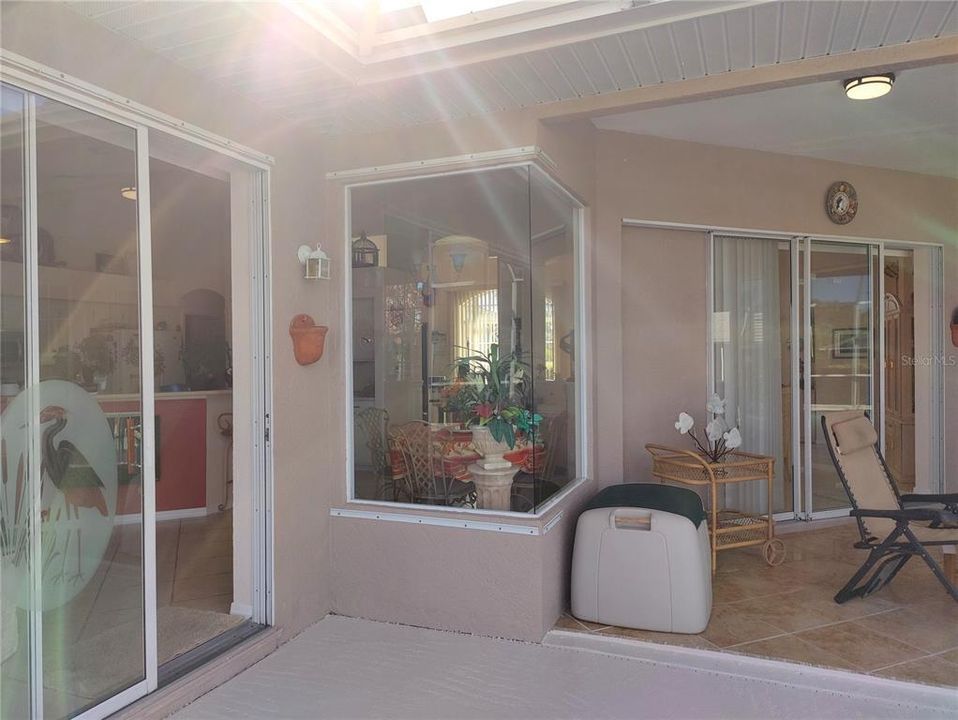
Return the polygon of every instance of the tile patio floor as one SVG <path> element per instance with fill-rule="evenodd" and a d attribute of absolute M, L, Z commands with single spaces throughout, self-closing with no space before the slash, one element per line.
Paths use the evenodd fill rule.
<path fill-rule="evenodd" d="M 652 642 L 748 654 L 884 676 L 897 679 L 942 686 L 958 686 L 958 603 L 951 599 L 923 562 L 913 558 L 889 586 L 868 598 L 852 600 L 840 606 L 831 599 L 864 560 L 867 552 L 852 547 L 858 536 L 855 524 L 847 521 L 836 526 L 781 534 L 787 553 L 786 561 L 778 567 L 766 566 L 756 547 L 719 553 L 718 569 L 713 581 L 713 610 L 708 629 L 698 636 L 660 633 L 597 625 L 563 615 L 556 628 L 634 638 Z"/>

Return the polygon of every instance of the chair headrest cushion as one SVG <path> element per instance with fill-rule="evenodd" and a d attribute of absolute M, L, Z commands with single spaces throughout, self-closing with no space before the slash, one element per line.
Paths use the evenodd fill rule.
<path fill-rule="evenodd" d="M 849 455 L 865 448 L 873 447 L 878 441 L 877 433 L 871 422 L 864 415 L 835 423 L 831 427 L 836 439 L 838 452 L 842 455 Z"/>

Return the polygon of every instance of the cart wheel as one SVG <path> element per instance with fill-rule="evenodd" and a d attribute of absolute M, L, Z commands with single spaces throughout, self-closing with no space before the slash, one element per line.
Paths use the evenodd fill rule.
<path fill-rule="evenodd" d="M 780 565 L 785 559 L 786 553 L 784 544 L 782 540 L 776 538 L 771 540 L 766 541 L 763 546 L 763 555 L 768 565 L 773 566 Z"/>

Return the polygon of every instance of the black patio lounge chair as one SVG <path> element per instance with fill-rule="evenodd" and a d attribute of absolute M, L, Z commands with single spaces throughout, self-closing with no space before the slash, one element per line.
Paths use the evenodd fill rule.
<path fill-rule="evenodd" d="M 928 551 L 928 547 L 937 546 L 953 554 L 958 543 L 958 494 L 911 494 L 901 495 L 879 450 L 877 433 L 871 421 L 861 411 L 842 411 L 822 415 L 822 425 L 830 454 L 852 505 L 850 515 L 856 518 L 861 538 L 854 547 L 871 551 L 867 560 L 835 597 L 835 602 L 841 604 L 855 597 L 866 597 L 887 585 L 913 556 L 921 557 L 954 600 L 958 603 L 958 591 L 954 583 Z M 877 568 L 867 580 L 863 580 L 877 563 Z"/>

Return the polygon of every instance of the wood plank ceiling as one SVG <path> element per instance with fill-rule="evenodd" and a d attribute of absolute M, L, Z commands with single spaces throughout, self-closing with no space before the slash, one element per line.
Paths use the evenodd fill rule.
<path fill-rule="evenodd" d="M 623 10 L 623 31 L 610 30 L 608 22 L 591 37 L 571 42 L 538 42 L 491 57 L 437 70 L 416 73 L 415 57 L 385 81 L 366 78 L 359 63 L 290 11 L 289 6 L 234 2 L 66 2 L 76 12 L 217 84 L 243 94 L 287 116 L 308 121 L 326 133 L 363 132 L 456 119 L 756 67 L 958 34 L 958 2 L 941 0 L 862 1 L 792 0 L 787 1 L 726 3 L 721 13 L 703 3 L 636 3 Z"/>

